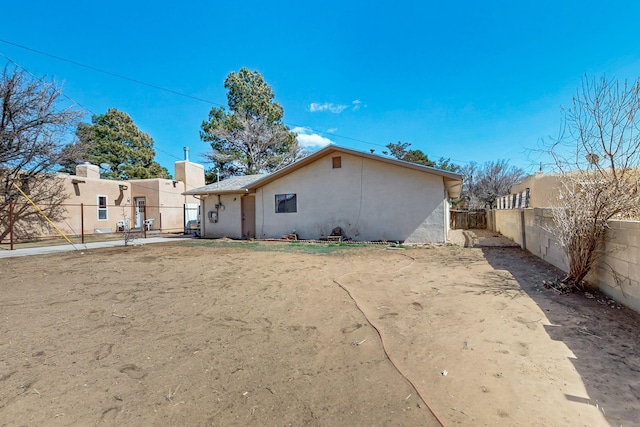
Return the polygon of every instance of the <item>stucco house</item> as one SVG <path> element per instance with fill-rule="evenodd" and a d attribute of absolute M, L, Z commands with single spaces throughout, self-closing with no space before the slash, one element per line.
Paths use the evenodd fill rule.
<path fill-rule="evenodd" d="M 559 190 L 561 187 L 561 177 L 557 174 L 546 174 L 539 172 L 525 178 L 511 187 L 510 194 L 511 197 L 521 194 L 527 195 L 527 201 L 526 206 L 522 205 L 519 207 L 550 207 L 555 203 L 559 195 Z M 507 208 L 508 204 L 504 202 L 502 208 Z M 510 204 L 515 207 L 513 203 Z"/>
<path fill-rule="evenodd" d="M 60 184 L 61 191 L 65 197 L 58 210 L 60 214 L 52 219 L 58 230 L 69 236 L 110 233 L 132 229 L 160 232 L 189 232 L 189 224 L 197 225 L 200 199 L 182 193 L 188 190 L 201 187 L 205 184 L 204 166 L 190 162 L 185 151 L 185 160 L 175 162 L 175 179 L 156 178 L 120 181 L 101 178 L 99 166 L 87 163 L 77 164 L 75 174 L 56 173 L 46 177 L 46 179 Z M 36 215 L 19 223 L 18 238 L 25 237 L 33 238 L 57 236 L 58 232 L 42 216 Z M 28 204 L 21 196 L 17 203 Z M 26 185 L 23 190 L 29 195 L 29 189 Z"/>
<path fill-rule="evenodd" d="M 446 242 L 449 225 L 449 198 L 459 197 L 463 178 L 459 174 L 332 145 L 330 145 L 272 174 L 235 177 L 185 192 L 201 199 L 201 236 L 205 238 L 279 238 L 284 235 L 295 234 L 301 239 L 325 239 L 339 226 L 343 237 L 359 241 L 398 241 L 410 243 Z"/>
<path fill-rule="evenodd" d="M 75 175 L 60 173 L 54 178 L 62 181 L 67 197 L 64 203 L 66 214 L 64 219 L 57 224 L 62 231 L 71 235 L 81 234 L 79 230 L 84 230 L 84 234 L 105 233 L 121 231 L 125 221 L 129 228 L 170 231 L 184 231 L 185 205 L 198 206 L 199 199 L 182 194 L 187 190 L 202 186 L 204 182 L 204 166 L 184 160 L 175 163 L 175 179 L 152 178 L 122 181 L 102 179 L 98 166 L 87 163 L 77 165 Z M 42 235 L 54 233 L 46 227 Z"/>

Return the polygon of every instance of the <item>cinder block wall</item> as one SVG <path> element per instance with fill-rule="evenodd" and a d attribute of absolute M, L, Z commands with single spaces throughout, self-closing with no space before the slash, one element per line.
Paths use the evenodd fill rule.
<path fill-rule="evenodd" d="M 493 212 L 495 216 L 495 231 L 496 231 L 509 238 L 523 247 L 524 247 L 522 236 L 522 229 L 523 225 L 521 219 L 521 209 L 505 209 L 503 210 L 494 210 Z"/>
<path fill-rule="evenodd" d="M 606 255 L 601 258 L 587 280 L 596 284 L 603 293 L 640 313 L 640 221 L 610 221 L 610 227 L 605 240 L 605 251 Z M 493 221 L 489 221 L 489 225 L 494 224 L 494 230 L 511 239 L 533 254 L 564 271 L 568 272 L 568 260 L 557 239 L 551 231 L 552 219 L 551 209 L 537 208 L 528 209 L 495 210 L 491 212 Z"/>
<path fill-rule="evenodd" d="M 569 269 L 568 259 L 554 234 L 550 230 L 553 222 L 551 209 L 535 208 L 523 209 L 525 224 L 525 244 L 523 247 L 535 255 L 565 272 Z"/>
<path fill-rule="evenodd" d="M 620 302 L 640 312 L 640 221 L 610 221 L 610 227 L 605 239 L 605 255 L 598 263 L 596 268 L 587 279 L 592 282 L 598 283 L 600 290 Z"/>

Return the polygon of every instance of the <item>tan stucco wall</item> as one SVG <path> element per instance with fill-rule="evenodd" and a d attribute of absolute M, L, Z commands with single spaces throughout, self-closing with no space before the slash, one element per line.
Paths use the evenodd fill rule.
<path fill-rule="evenodd" d="M 329 235 L 334 227 L 341 227 L 345 235 L 359 241 L 371 241 L 380 240 L 414 242 L 445 242 L 448 223 L 447 208 L 443 178 L 439 176 L 340 152 L 342 168 L 332 169 L 332 158 L 336 154 L 330 154 L 312 163 L 256 190 L 256 236 L 260 238 L 280 237 L 295 230 L 301 239 L 317 239 Z M 275 194 L 297 194 L 297 213 L 275 213 Z"/>
<path fill-rule="evenodd" d="M 199 164 L 186 161 L 177 161 L 175 164 L 175 179 L 184 183 L 185 192 L 187 191 L 199 188 L 205 185 L 205 175 L 204 166 Z M 184 196 L 184 200 L 183 203 L 199 203 L 199 200 L 193 196 Z"/>
<path fill-rule="evenodd" d="M 219 200 L 217 195 L 206 196 L 202 200 L 201 204 L 202 208 L 201 217 L 201 236 L 207 238 L 220 238 L 225 237 L 237 239 L 242 238 L 241 203 L 241 194 L 234 195 L 221 195 Z M 221 204 L 222 206 L 218 211 L 218 222 L 214 223 L 209 220 L 209 212 L 216 212 L 215 204 Z"/>
<path fill-rule="evenodd" d="M 147 208 L 147 218 L 154 218 L 154 223 L 150 229 L 172 232 L 184 232 L 184 203 L 192 203 L 199 204 L 199 200 L 192 196 L 185 197 L 182 193 L 186 190 L 184 181 L 165 179 L 153 179 L 122 181 L 100 179 L 100 170 L 98 166 L 89 164 L 79 164 L 76 169 L 77 175 L 61 173 L 56 174 L 50 178 L 62 181 L 67 198 L 63 203 L 66 213 L 63 219 L 55 224 L 66 235 L 81 235 L 84 228 L 84 234 L 92 234 L 100 232 L 117 232 L 117 223 L 126 217 L 133 228 L 135 224 L 134 198 L 144 196 Z M 193 183 L 192 187 L 204 185 L 204 167 L 198 163 L 184 162 L 176 162 L 176 173 L 181 170 L 186 180 Z M 55 229 L 42 218 L 29 226 L 39 237 L 57 236 Z M 98 196 L 107 196 L 107 220 L 98 220 Z"/>
<path fill-rule="evenodd" d="M 133 180 L 129 181 L 132 193 L 132 197 L 131 202 L 134 203 L 134 199 L 140 197 L 144 197 L 146 205 L 146 219 L 154 219 L 154 223 L 151 227 L 152 230 L 157 230 L 161 228 L 164 231 L 179 231 L 184 229 L 184 213 L 183 209 L 184 197 L 181 193 L 185 191 L 183 182 L 166 179 L 157 178 L 155 179 Z"/>
<path fill-rule="evenodd" d="M 512 186 L 511 189 L 511 194 L 515 194 L 523 192 L 528 188 L 530 189 L 530 194 L 529 207 L 541 207 L 543 208 L 552 206 L 554 201 L 557 200 L 559 188 L 559 175 L 537 173 L 526 178 L 521 182 Z"/>
<path fill-rule="evenodd" d="M 65 192 L 69 197 L 65 201 L 67 214 L 62 222 L 56 224 L 65 234 L 78 235 L 82 234 L 81 209 L 80 205 L 84 203 L 84 234 L 93 234 L 95 229 L 107 229 L 116 230 L 116 222 L 122 219 L 125 214 L 130 218 L 132 212 L 130 207 L 131 193 L 131 187 L 128 182 L 121 181 L 105 180 L 65 174 L 57 174 L 58 178 L 63 180 Z M 107 197 L 107 220 L 98 220 L 98 195 Z M 73 180 L 84 181 L 73 185 Z M 55 230 L 51 229 L 49 234 L 54 236 Z"/>

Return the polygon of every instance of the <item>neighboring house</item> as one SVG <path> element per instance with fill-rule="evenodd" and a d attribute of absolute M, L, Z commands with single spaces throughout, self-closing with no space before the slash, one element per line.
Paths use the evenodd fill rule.
<path fill-rule="evenodd" d="M 325 239 L 339 226 L 344 237 L 359 241 L 398 241 L 410 243 L 446 242 L 449 225 L 449 198 L 459 197 L 463 177 L 455 173 L 335 146 L 329 146 L 272 174 L 235 177 L 186 192 L 185 195 L 196 195 L 201 197 L 201 236 L 207 238 L 278 238 L 290 234 L 296 234 L 302 239 Z"/>
<path fill-rule="evenodd" d="M 523 194 L 528 195 L 526 206 L 522 203 L 519 207 L 551 207 L 557 199 L 559 194 L 560 182 L 561 176 L 557 174 L 544 174 L 540 172 L 526 177 L 518 183 L 513 185 L 510 191 L 512 200 L 510 205 L 504 201 L 500 207 L 505 208 L 517 207 L 516 206 L 513 202 L 514 197 Z"/>
<path fill-rule="evenodd" d="M 143 229 L 181 232 L 185 230 L 185 216 L 189 209 L 193 210 L 193 221 L 197 223 L 197 214 L 199 207 L 199 200 L 192 196 L 184 196 L 185 191 L 204 185 L 204 166 L 184 160 L 175 163 L 175 180 L 158 178 L 121 181 L 101 179 L 99 167 L 88 163 L 77 165 L 75 175 L 60 173 L 55 176 L 63 181 L 68 197 L 63 203 L 67 213 L 64 219 L 55 224 L 66 234 L 77 235 L 84 231 L 84 234 L 107 233 L 122 231 L 125 225 L 132 229 Z M 42 234 L 55 234 L 54 230 L 45 228 Z"/>

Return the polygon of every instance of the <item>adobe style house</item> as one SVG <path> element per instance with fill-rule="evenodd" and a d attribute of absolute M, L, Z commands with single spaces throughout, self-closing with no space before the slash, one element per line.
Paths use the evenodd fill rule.
<path fill-rule="evenodd" d="M 84 229 L 84 234 L 108 233 L 122 231 L 125 226 L 134 229 L 142 229 L 181 232 L 185 230 L 185 213 L 190 207 L 193 211 L 193 220 L 197 221 L 198 198 L 182 195 L 185 191 L 204 185 L 204 166 L 185 160 L 175 162 L 175 180 L 158 178 L 120 181 L 101 179 L 99 167 L 91 164 L 81 164 L 77 166 L 75 175 L 60 173 L 55 177 L 62 180 L 68 196 L 64 203 L 67 214 L 63 220 L 55 224 L 66 234 L 77 235 Z M 45 235 L 54 234 L 53 230 L 46 226 L 40 234 Z"/>
<path fill-rule="evenodd" d="M 201 236 L 207 238 L 279 238 L 284 235 L 295 234 L 301 239 L 320 239 L 329 237 L 339 226 L 342 237 L 360 241 L 397 241 L 411 243 L 446 242 L 449 225 L 449 198 L 459 197 L 463 177 L 455 173 L 335 146 L 329 146 L 272 174 L 236 177 L 185 192 L 186 195 L 196 195 L 201 197 Z"/>
<path fill-rule="evenodd" d="M 560 182 L 561 178 L 559 174 L 545 174 L 539 172 L 526 177 L 518 183 L 514 184 L 511 188 L 510 193 L 512 200 L 514 195 L 523 194 L 528 194 L 528 202 L 526 207 L 550 207 L 554 205 L 559 195 L 559 190 L 561 186 Z"/>

